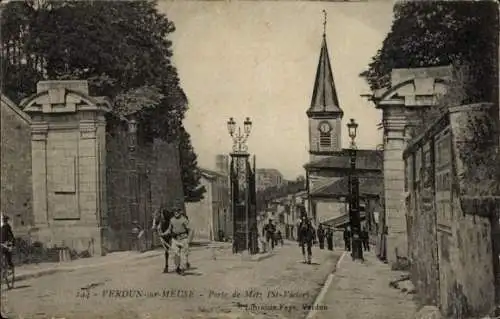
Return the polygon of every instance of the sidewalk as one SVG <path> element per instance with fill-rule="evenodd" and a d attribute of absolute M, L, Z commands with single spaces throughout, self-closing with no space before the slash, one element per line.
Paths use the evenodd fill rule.
<path fill-rule="evenodd" d="M 390 287 L 388 283 L 402 276 L 403 272 L 391 271 L 390 267 L 376 259 L 374 251 L 364 254 L 365 259 L 364 263 L 352 261 L 350 254 L 346 253 L 339 262 L 337 270 L 327 281 L 329 285 L 317 300 L 318 307 L 309 314 L 308 319 L 326 319 L 330 318 L 341 319 L 398 319 L 411 318 L 416 312 L 416 305 L 412 300 L 412 296 Z"/>
<path fill-rule="evenodd" d="M 17 266 L 15 270 L 15 280 L 16 282 L 47 275 L 63 272 L 70 272 L 85 268 L 86 269 L 105 266 L 118 263 L 125 263 L 131 261 L 157 257 L 164 254 L 164 250 L 161 248 L 154 250 L 143 252 L 143 253 L 135 251 L 122 251 L 109 253 L 105 256 L 100 256 L 73 260 L 68 262 L 52 263 L 28 264 L 27 265 Z M 192 252 L 209 249 L 216 250 L 230 248 L 230 244 L 222 242 L 214 242 L 201 246 L 195 245 L 190 249 Z"/>

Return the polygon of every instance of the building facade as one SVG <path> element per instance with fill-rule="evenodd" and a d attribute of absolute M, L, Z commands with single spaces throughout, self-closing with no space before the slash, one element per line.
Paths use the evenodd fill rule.
<path fill-rule="evenodd" d="M 258 191 L 261 190 L 272 187 L 278 187 L 282 186 L 285 182 L 282 174 L 276 169 L 270 169 L 263 168 L 259 169 L 256 169 L 256 186 Z"/>
<path fill-rule="evenodd" d="M 229 179 L 228 175 L 223 172 L 213 171 L 205 169 L 201 169 L 201 179 L 200 183 L 205 187 L 206 191 L 203 199 L 198 202 L 192 203 L 186 203 L 186 211 L 195 233 L 195 240 L 201 240 L 220 241 L 224 238 L 232 237 L 232 233 L 233 224 L 230 207 L 230 196 Z"/>

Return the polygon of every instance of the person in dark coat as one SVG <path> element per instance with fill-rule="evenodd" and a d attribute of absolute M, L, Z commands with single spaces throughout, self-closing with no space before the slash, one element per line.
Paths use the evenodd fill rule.
<path fill-rule="evenodd" d="M 279 229 L 276 234 L 276 242 L 280 244 L 282 247 L 284 243 L 281 231 Z"/>
<path fill-rule="evenodd" d="M 276 228 L 274 224 L 272 223 L 272 219 L 269 219 L 269 220 L 268 224 L 265 225 L 263 229 L 263 236 L 265 236 L 268 245 L 270 244 L 271 249 L 274 249 L 275 243 L 275 236 Z"/>
<path fill-rule="evenodd" d="M 309 218 L 303 218 L 299 226 L 299 245 L 301 246 L 302 252 L 304 259 L 304 263 L 311 264 L 312 256 L 312 246 L 316 237 L 316 233 L 314 228 Z"/>
<path fill-rule="evenodd" d="M 365 226 L 363 227 L 361 231 L 360 238 L 361 239 L 364 251 L 370 251 L 369 242 L 369 233 Z"/>
<path fill-rule="evenodd" d="M 320 249 L 324 249 L 325 233 L 324 229 L 321 223 L 318 227 L 317 231 L 317 235 Z"/>
<path fill-rule="evenodd" d="M 0 233 L 1 237 L 0 243 L 2 244 L 1 249 L 2 254 L 6 259 L 8 266 L 12 268 L 14 267 L 12 259 L 12 251 L 8 247 L 9 245 L 13 245 L 15 241 L 15 238 L 11 227 L 9 223 L 9 216 L 1 214 L 1 229 Z"/>
<path fill-rule="evenodd" d="M 326 237 L 327 245 L 328 250 L 333 251 L 333 231 L 331 227 L 328 227 L 325 237 Z"/>
<path fill-rule="evenodd" d="M 351 249 L 351 233 L 350 226 L 346 226 L 344 230 L 343 237 L 346 251 L 350 251 Z"/>

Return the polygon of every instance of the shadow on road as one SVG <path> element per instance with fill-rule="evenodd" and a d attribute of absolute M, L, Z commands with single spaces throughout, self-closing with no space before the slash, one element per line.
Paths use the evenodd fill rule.
<path fill-rule="evenodd" d="M 18 285 L 20 286 L 15 286 L 12 288 L 8 290 L 17 290 L 26 288 L 30 288 L 32 286 L 28 285 Z"/>
<path fill-rule="evenodd" d="M 201 276 L 204 274 L 197 272 L 186 271 L 185 273 L 184 271 L 184 275 L 187 276 Z"/>

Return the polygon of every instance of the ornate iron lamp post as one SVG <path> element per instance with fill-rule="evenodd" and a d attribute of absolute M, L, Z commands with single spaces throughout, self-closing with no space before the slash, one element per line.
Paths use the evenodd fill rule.
<path fill-rule="evenodd" d="M 247 168 L 247 164 L 249 156 L 248 149 L 246 143 L 251 132 L 252 124 L 251 120 L 247 117 L 243 124 L 243 132 L 236 124 L 232 116 L 227 123 L 228 131 L 233 140 L 231 159 L 231 202 L 233 221 L 233 252 L 241 251 L 241 244 L 242 236 L 238 236 L 244 228 L 245 236 L 245 250 L 250 251 L 250 222 L 249 217 L 250 209 L 248 184 L 245 188 L 245 192 L 244 197 L 240 196 L 240 185 L 245 185 L 248 181 L 249 173 Z M 243 207 L 245 210 L 245 217 L 244 221 L 242 219 Z M 240 223 L 244 222 L 244 227 Z"/>
<path fill-rule="evenodd" d="M 355 141 L 358 125 L 352 118 L 348 124 L 347 124 L 349 136 L 351 139 L 351 144 L 349 149 L 350 159 L 350 165 L 351 171 L 349 181 L 349 215 L 352 237 L 352 251 L 351 255 L 354 260 L 358 259 L 363 260 L 362 244 L 360 236 L 361 230 L 360 212 L 359 181 L 356 171 L 356 146 Z"/>

